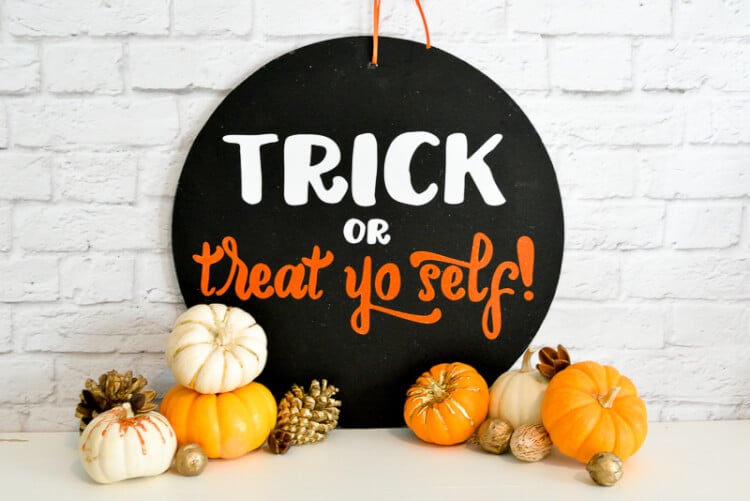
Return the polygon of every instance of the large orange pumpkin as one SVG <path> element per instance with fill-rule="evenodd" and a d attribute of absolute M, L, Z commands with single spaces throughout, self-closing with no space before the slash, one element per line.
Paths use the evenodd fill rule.
<path fill-rule="evenodd" d="M 466 441 L 482 423 L 487 415 L 489 404 L 489 391 L 486 381 L 473 367 L 462 363 L 443 363 L 435 366 L 421 375 L 408 391 L 404 411 L 404 418 L 408 427 L 422 440 L 441 445 L 452 445 Z"/>
<path fill-rule="evenodd" d="M 564 454 L 586 464 L 598 452 L 612 452 L 624 460 L 636 452 L 645 440 L 648 428 L 646 407 L 632 382 L 611 366 L 604 366 L 592 361 L 586 361 L 573 364 L 553 377 L 546 391 L 542 406 L 542 421 L 556 447 Z"/>
<path fill-rule="evenodd" d="M 231 392 L 212 394 L 202 394 L 181 385 L 174 386 L 165 396 L 161 404 L 160 411 L 174 428 L 178 444 L 198 443 L 209 458 L 236 458 L 262 446 L 275 424 L 277 408 L 275 399 L 267 387 L 257 382 L 252 382 Z"/>

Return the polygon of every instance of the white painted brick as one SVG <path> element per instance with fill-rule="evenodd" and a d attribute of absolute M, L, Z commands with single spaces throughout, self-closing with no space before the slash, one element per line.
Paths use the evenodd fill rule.
<path fill-rule="evenodd" d="M 134 376 L 143 375 L 149 382 L 147 387 L 155 390 L 159 396 L 163 396 L 175 382 L 166 363 L 163 353 L 128 355 L 61 354 L 55 357 L 55 367 L 57 384 L 56 391 L 57 402 L 63 402 L 76 403 L 79 399 L 80 391 L 84 386 L 87 379 L 98 379 L 99 375 L 114 369 L 121 373 L 131 369 Z"/>
<path fill-rule="evenodd" d="M 3 285 L 0 289 L 0 301 L 9 302 L 40 301 L 53 301 L 59 298 L 58 264 L 56 258 L 44 257 L 19 257 L 21 258 L 4 259 L 0 260 L 0 274 Z"/>
<path fill-rule="evenodd" d="M 60 158 L 56 163 L 55 182 L 59 194 L 62 198 L 76 201 L 89 202 L 116 203 L 131 203 L 135 201 L 138 167 L 138 156 L 133 153 L 101 153 L 79 154 L 70 153 Z"/>
<path fill-rule="evenodd" d="M 545 90 L 549 88 L 548 78 L 547 49 L 545 44 L 541 37 L 534 37 L 528 40 L 493 43 L 492 50 L 488 50 L 486 43 L 481 45 L 477 43 L 460 43 L 444 48 L 451 54 L 462 59 L 482 72 L 504 89 Z"/>
<path fill-rule="evenodd" d="M 345 34 L 357 34 L 360 30 L 361 24 L 360 20 L 362 16 L 356 14 L 362 10 L 362 2 L 355 0 L 319 0 L 315 2 L 304 0 L 285 0 L 284 2 L 272 1 L 257 2 L 259 21 L 259 26 L 263 32 L 271 36 L 331 35 L 341 36 Z"/>
<path fill-rule="evenodd" d="M 43 432 L 69 432 L 78 431 L 79 427 L 79 419 L 75 417 L 75 406 L 72 406 L 68 403 L 58 403 L 56 404 L 47 404 L 31 406 L 29 409 L 29 414 L 24 425 L 24 430 L 28 431 Z"/>
<path fill-rule="evenodd" d="M 12 322 L 11 309 L 10 305 L 4 305 L 0 304 L 0 353 L 6 353 L 13 350 L 13 337 Z"/>
<path fill-rule="evenodd" d="M 629 350 L 614 354 L 614 361 L 610 364 L 618 368 L 622 373 L 631 378 L 641 392 L 651 396 L 661 395 L 676 399 L 685 398 L 696 400 L 709 397 L 715 400 L 717 395 L 736 396 L 747 395 L 747 367 L 745 362 L 750 354 L 750 344 L 740 347 L 708 347 L 694 348 L 672 347 L 661 350 Z"/>
<path fill-rule="evenodd" d="M 174 265 L 172 255 L 167 253 L 158 255 L 140 255 L 137 262 L 136 294 L 150 302 L 157 302 L 178 303 L 182 302 L 182 298 L 174 269 Z"/>
<path fill-rule="evenodd" d="M 63 298 L 72 299 L 78 304 L 87 305 L 108 302 L 119 302 L 132 299 L 133 295 L 134 271 L 135 262 L 132 258 L 110 257 L 72 257 L 64 259 L 60 265 L 60 290 Z"/>
<path fill-rule="evenodd" d="M 45 0 L 6 0 L 4 8 L 8 31 L 13 35 L 34 37 L 71 36 L 86 34 L 97 36 L 141 34 L 139 35 L 167 35 L 169 27 L 169 0 L 110 0 L 103 2 L 96 0 L 60 0 L 52 2 Z"/>
<path fill-rule="evenodd" d="M 650 299 L 672 298 L 689 299 L 750 299 L 750 259 L 725 255 L 718 256 L 715 252 L 696 253 L 651 251 L 628 253 L 625 257 L 623 272 L 623 286 L 626 296 Z"/>
<path fill-rule="evenodd" d="M 0 46 L 0 92 L 5 93 L 26 93 L 33 92 L 39 89 L 40 77 L 40 65 L 36 47 L 32 45 L 12 44 L 4 44 Z"/>
<path fill-rule="evenodd" d="M 696 35 L 712 37 L 742 37 L 750 35 L 750 4 L 743 0 L 678 0 L 674 15 L 675 34 L 680 37 L 690 38 Z"/>
<path fill-rule="evenodd" d="M 52 196 L 52 160 L 50 156 L 44 155 L 7 152 L 0 154 L 0 194 L 0 199 L 9 200 L 50 200 Z"/>
<path fill-rule="evenodd" d="M 657 248 L 663 245 L 665 206 L 661 203 L 634 203 L 626 202 L 575 201 L 566 203 L 564 208 L 566 223 L 566 248 L 575 249 L 625 249 L 623 250 Z"/>
<path fill-rule="evenodd" d="M 142 195 L 153 197 L 174 197 L 178 184 L 179 177 L 181 173 L 185 158 L 185 155 L 178 152 L 172 152 L 168 153 L 149 153 L 142 155 L 138 162 L 138 193 Z"/>
<path fill-rule="evenodd" d="M 611 253 L 571 251 L 564 254 L 560 280 L 556 294 L 557 298 L 566 299 L 604 300 L 618 298 L 620 291 L 620 262 L 616 254 Z"/>
<path fill-rule="evenodd" d="M 667 422 L 672 421 L 701 421 L 741 419 L 748 419 L 750 416 L 750 407 L 745 406 L 741 400 L 736 403 L 717 403 L 709 397 L 704 402 L 698 402 L 687 400 L 661 400 L 663 408 L 658 416 L 658 420 Z"/>
<path fill-rule="evenodd" d="M 513 30 L 555 35 L 564 34 L 644 35 L 668 35 L 671 30 L 671 0 L 509 0 L 509 26 Z"/>
<path fill-rule="evenodd" d="M 650 90 L 691 90 L 706 84 L 712 88 L 725 91 L 750 91 L 750 46 L 738 43 L 710 43 L 677 42 L 673 40 L 644 40 L 637 50 L 636 64 L 642 88 Z"/>
<path fill-rule="evenodd" d="M 170 143 L 178 135 L 179 127 L 176 102 L 171 98 L 127 99 L 95 98 L 70 98 L 53 100 L 25 100 L 11 103 L 14 140 L 16 145 L 32 147 L 63 147 L 79 149 L 88 146 L 117 145 L 157 145 Z"/>
<path fill-rule="evenodd" d="M 668 145 L 681 143 L 683 138 L 684 120 L 685 113 L 679 103 L 664 97 L 646 97 L 633 101 L 598 99 L 576 96 L 539 99 L 535 97 L 519 96 L 517 101 L 539 133 L 544 143 L 550 145 L 582 144 L 634 146 L 639 145 Z"/>
<path fill-rule="evenodd" d="M 9 406 L 7 405 L 0 408 L 0 432 L 17 432 L 21 431 L 23 426 L 26 421 L 28 412 L 19 406 Z"/>
<path fill-rule="evenodd" d="M 178 43 L 149 42 L 145 43 L 132 43 L 130 47 L 129 68 L 131 86 L 135 89 L 208 89 L 228 90 L 235 87 L 248 76 L 248 63 L 253 64 L 254 44 L 248 42 L 208 41 L 186 41 Z M 259 65 L 259 61 L 254 62 Z"/>
<path fill-rule="evenodd" d="M 14 331 L 26 352 L 47 351 L 61 353 L 74 352 L 83 353 L 142 352 L 146 351 L 163 353 L 166 345 L 166 338 L 173 326 L 176 318 L 184 309 L 184 305 L 158 304 L 136 305 L 131 303 L 118 304 L 106 303 L 87 305 L 54 304 L 44 305 L 35 305 L 16 309 L 14 313 Z"/>
<path fill-rule="evenodd" d="M 246 35 L 251 32 L 254 16 L 252 1 L 238 2 L 234 0 L 215 0 L 208 2 L 201 0 L 173 0 L 173 25 L 175 33 L 183 35 L 229 34 L 238 35 Z"/>
<path fill-rule="evenodd" d="M 746 344 L 749 342 L 745 322 L 746 306 L 730 304 L 718 304 L 703 302 L 681 302 L 674 304 L 670 312 L 671 329 L 667 336 L 667 341 L 670 345 L 679 346 L 709 347 L 714 346 L 733 346 Z"/>
<path fill-rule="evenodd" d="M 683 149 L 644 152 L 640 155 L 641 159 L 640 178 L 641 192 L 648 197 L 665 199 L 706 198 L 733 198 L 750 196 L 750 148 L 742 147 L 700 146 Z"/>
<path fill-rule="evenodd" d="M 6 205 L 0 204 L 0 252 L 4 252 L 11 249 L 12 235 L 12 210 L 10 205 Z"/>
<path fill-rule="evenodd" d="M 14 209 L 14 237 L 22 249 L 33 251 L 84 251 L 90 249 L 95 251 L 146 250 L 159 250 L 169 246 L 170 213 L 155 206 L 132 207 L 115 205 L 99 206 L 56 206 L 30 205 Z"/>
<path fill-rule="evenodd" d="M 622 91 L 632 88 L 632 52 L 631 41 L 622 39 L 600 40 L 593 44 L 589 39 L 556 39 L 551 42 L 550 49 L 550 75 L 551 85 L 565 90 L 594 92 L 603 91 Z"/>
<path fill-rule="evenodd" d="M 727 144 L 750 143 L 750 130 L 747 126 L 750 121 L 750 98 L 744 97 L 728 98 L 719 97 L 700 99 L 693 103 L 688 110 L 686 137 L 689 142 L 700 144 Z"/>
<path fill-rule="evenodd" d="M 122 48 L 120 44 L 111 43 L 83 44 L 77 42 L 71 43 L 46 44 L 44 53 L 45 86 L 47 90 L 56 93 L 95 93 L 112 95 L 121 93 L 123 89 L 123 82 L 120 72 L 120 67 L 122 59 Z"/>
<path fill-rule="evenodd" d="M 554 164 L 563 200 L 578 199 L 599 199 L 632 197 L 635 193 L 637 175 L 638 159 L 636 152 L 629 149 L 573 149 L 563 154 L 557 155 Z"/>
<path fill-rule="evenodd" d="M 700 201 L 671 203 L 667 208 L 666 244 L 676 249 L 717 249 L 729 247 L 737 244 L 740 240 L 743 206 L 739 203 L 714 202 Z"/>
<path fill-rule="evenodd" d="M 8 121 L 6 107 L 4 103 L 0 102 L 0 149 L 7 148 L 8 144 Z"/>
<path fill-rule="evenodd" d="M 560 343 L 570 349 L 587 348 L 640 349 L 647 348 L 660 348 L 664 345 L 665 333 L 665 312 L 663 307 L 659 305 L 616 303 L 603 304 L 588 302 L 554 301 L 533 344 L 555 346 Z"/>
<path fill-rule="evenodd" d="M 0 379 L 4 384 L 4 389 L 0 394 L 0 403 L 33 403 L 42 402 L 49 399 L 54 394 L 54 369 L 52 359 L 46 356 L 23 355 L 17 354 L 5 354 L 0 356 Z"/>
<path fill-rule="evenodd" d="M 474 2 L 464 8 L 458 8 L 453 0 L 432 0 L 422 3 L 432 42 L 435 46 L 448 51 L 452 40 L 473 41 L 477 40 L 488 41 L 499 40 L 505 33 L 505 9 L 504 2 Z M 380 13 L 379 31 L 381 35 L 405 38 L 422 43 L 426 42 L 423 23 L 415 2 L 382 2 Z M 366 29 L 369 33 L 372 28 L 372 1 L 367 10 Z M 380 56 L 387 60 L 387 53 Z"/>

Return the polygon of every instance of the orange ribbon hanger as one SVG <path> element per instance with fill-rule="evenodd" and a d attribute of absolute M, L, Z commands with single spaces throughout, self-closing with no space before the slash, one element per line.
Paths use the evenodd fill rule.
<path fill-rule="evenodd" d="M 378 63 L 378 36 L 380 12 L 380 0 L 374 0 L 373 11 L 373 54 L 371 64 L 376 67 Z M 423 23 L 426 39 L 426 48 L 428 49 L 431 47 L 429 30 L 426 18 L 420 0 L 414 0 L 417 6 Z"/>

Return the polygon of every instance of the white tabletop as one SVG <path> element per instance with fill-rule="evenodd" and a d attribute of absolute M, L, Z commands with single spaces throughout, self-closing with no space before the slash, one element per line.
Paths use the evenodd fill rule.
<path fill-rule="evenodd" d="M 510 454 L 495 456 L 469 445 L 442 447 L 422 443 L 407 429 L 334 430 L 324 442 L 294 447 L 285 455 L 272 455 L 265 447 L 236 460 L 211 460 L 202 476 L 182 477 L 171 470 L 160 476 L 100 485 L 90 480 L 80 465 L 77 451 L 78 433 L 0 433 L 0 499 L 93 499 L 100 496 L 108 501 L 150 499 L 249 500 L 292 499 L 298 501 L 317 499 L 330 501 L 374 499 L 401 500 L 439 500 L 464 501 L 476 499 L 499 500 L 517 499 L 550 500 L 613 499 L 617 500 L 682 499 L 750 500 L 749 478 L 750 421 L 651 423 L 648 438 L 640 451 L 625 462 L 623 479 L 613 487 L 599 487 L 593 483 L 582 465 L 553 451 L 552 455 L 539 463 L 521 463 Z"/>

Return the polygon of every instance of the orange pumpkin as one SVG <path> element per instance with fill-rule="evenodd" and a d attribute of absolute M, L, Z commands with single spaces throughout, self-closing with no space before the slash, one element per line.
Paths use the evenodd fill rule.
<path fill-rule="evenodd" d="M 603 366 L 591 360 L 573 364 L 553 377 L 546 391 L 542 406 L 542 421 L 553 442 L 562 453 L 586 464 L 598 452 L 612 452 L 623 460 L 635 453 L 645 440 L 648 428 L 646 407 L 632 382 L 611 366 Z"/>
<path fill-rule="evenodd" d="M 275 424 L 277 408 L 275 398 L 265 386 L 257 382 L 252 382 L 247 385 L 226 393 L 210 394 L 202 394 L 181 385 L 174 386 L 165 396 L 161 404 L 160 411 L 167 419 L 174 429 L 179 445 L 198 443 L 209 458 L 236 458 L 262 446 Z"/>
<path fill-rule="evenodd" d="M 404 411 L 404 418 L 408 427 L 423 441 L 443 445 L 452 445 L 465 442 L 483 422 L 487 414 L 489 405 L 489 391 L 486 381 L 473 367 L 462 363 L 445 363 L 437 365 L 421 375 L 408 391 Z"/>

